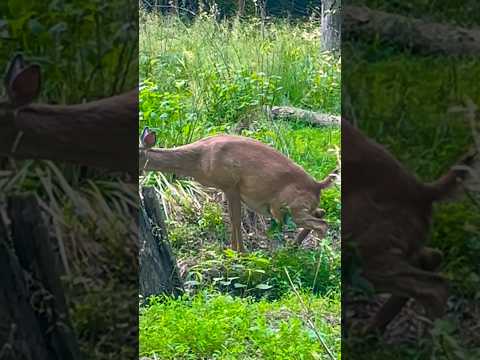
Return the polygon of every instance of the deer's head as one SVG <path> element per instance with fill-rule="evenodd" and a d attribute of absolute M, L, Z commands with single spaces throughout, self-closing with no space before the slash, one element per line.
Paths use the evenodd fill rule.
<path fill-rule="evenodd" d="M 148 150 L 155 146 L 156 142 L 156 133 L 152 131 L 147 127 L 145 127 L 140 137 L 139 146 L 139 168 L 141 172 L 144 168 L 146 164 L 147 160 L 147 154 Z"/>
<path fill-rule="evenodd" d="M 16 55 L 9 64 L 4 79 L 4 84 L 6 92 L 6 97 L 0 99 L 0 126 L 13 124 L 15 113 L 23 107 L 28 105 L 39 95 L 41 83 L 40 66 L 35 64 L 26 66 L 23 57 L 20 55 Z"/>

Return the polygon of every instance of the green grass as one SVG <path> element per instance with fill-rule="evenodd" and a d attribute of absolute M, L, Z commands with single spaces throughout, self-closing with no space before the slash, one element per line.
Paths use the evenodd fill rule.
<path fill-rule="evenodd" d="M 224 293 L 239 296 L 249 296 L 257 298 L 278 299 L 292 291 L 291 282 L 296 286 L 302 289 L 316 294 L 325 295 L 338 289 L 340 281 L 340 254 L 325 243 L 320 251 L 284 248 L 278 250 L 272 254 L 265 251 L 256 251 L 244 255 L 240 255 L 230 249 L 220 252 L 213 247 L 206 244 L 202 249 L 190 249 L 195 252 L 195 262 L 191 265 L 188 273 L 185 277 L 186 290 L 191 293 L 196 293 L 202 290 L 213 288 Z M 180 263 L 192 259 L 193 255 L 178 251 L 178 259 Z"/>
<path fill-rule="evenodd" d="M 280 21 L 268 25 L 262 37 L 258 21 L 240 22 L 232 21 L 219 23 L 207 16 L 198 18 L 191 24 L 184 24 L 176 18 L 142 14 L 140 30 L 140 77 L 142 84 L 140 99 L 141 127 L 148 126 L 158 131 L 159 146 L 166 147 L 187 143 L 204 136 L 220 132 L 230 132 L 241 120 L 257 129 L 259 125 L 270 129 L 275 128 L 261 110 L 264 105 L 292 105 L 323 112 L 340 113 L 340 61 L 320 52 L 319 45 L 319 24 L 314 22 L 295 25 Z"/>
<path fill-rule="evenodd" d="M 463 114 L 448 112 L 451 107 L 462 105 L 464 100 L 469 96 L 475 104 L 480 102 L 479 88 L 480 68 L 479 64 L 473 60 L 464 60 L 460 62 L 450 59 L 422 58 L 396 53 L 385 55 L 386 50 L 376 49 L 373 44 L 369 49 L 366 45 L 344 55 L 349 60 L 345 67 L 344 77 L 346 81 L 345 86 L 355 104 L 355 115 L 359 120 L 360 126 L 367 134 L 388 147 L 400 161 L 426 181 L 434 179 L 443 174 L 466 150 L 472 141 L 471 132 Z"/>
<path fill-rule="evenodd" d="M 26 60 L 36 62 L 42 66 L 42 100 L 57 103 L 77 103 L 96 98 L 108 96 L 133 88 L 137 80 L 137 69 L 136 10 L 137 6 L 133 3 L 120 0 L 115 0 L 108 3 L 74 0 L 68 3 L 40 0 L 36 1 L 4 1 L 0 3 L 2 45 L 0 49 L 0 69 L 5 69 L 8 61 L 15 52 L 20 51 L 25 55 Z"/>
<path fill-rule="evenodd" d="M 304 313 L 298 298 L 292 295 L 274 302 L 264 301 L 253 301 L 247 298 L 237 298 L 215 293 L 204 293 L 191 298 L 186 297 L 178 300 L 166 299 L 159 299 L 146 308 L 142 309 L 140 316 L 140 356 L 155 355 L 162 359 L 329 359 L 315 334 L 306 324 L 305 317 L 310 316 L 330 351 L 339 359 L 340 344 L 339 339 L 340 326 L 338 315 L 340 308 L 340 299 L 337 294 L 328 299 L 306 294 L 302 296 L 308 308 L 308 314 Z"/>
<path fill-rule="evenodd" d="M 141 14 L 140 39 L 140 81 L 152 80 L 159 91 L 176 94 L 187 107 L 198 111 L 202 110 L 211 122 L 228 122 L 249 108 L 262 104 L 287 104 L 336 113 L 340 113 L 340 62 L 329 55 L 320 52 L 320 28 L 318 22 L 312 21 L 296 25 L 283 21 L 278 21 L 268 24 L 262 36 L 258 19 L 245 22 L 232 21 L 217 22 L 208 16 L 199 17 L 191 24 L 186 24 L 174 17 Z"/>

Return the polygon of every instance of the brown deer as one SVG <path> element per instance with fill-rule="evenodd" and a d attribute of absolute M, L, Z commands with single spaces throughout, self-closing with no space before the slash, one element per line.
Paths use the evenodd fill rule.
<path fill-rule="evenodd" d="M 241 233 L 241 202 L 262 215 L 270 215 L 281 224 L 287 210 L 291 213 L 294 222 L 303 229 L 296 238 L 296 244 L 300 244 L 311 230 L 316 230 L 322 235 L 327 231 L 327 224 L 322 218 L 324 211 L 318 208 L 321 190 L 333 184 L 337 174 L 331 174 L 322 181 L 316 181 L 299 166 L 278 151 L 258 141 L 246 137 L 225 135 L 219 135 L 205 138 L 190 144 L 170 149 L 153 148 L 156 136 L 146 128 L 141 136 L 139 150 L 140 170 L 173 173 L 177 175 L 191 177 L 203 185 L 219 189 L 224 192 L 228 201 L 231 224 L 231 242 L 233 250 L 244 251 Z"/>
<path fill-rule="evenodd" d="M 433 204 L 448 197 L 466 176 L 467 171 L 453 167 L 438 180 L 431 183 L 422 183 L 413 176 L 383 147 L 367 138 L 346 120 L 342 120 L 342 241 L 345 241 L 342 264 L 347 264 L 353 259 L 354 253 L 350 249 L 355 248 L 362 263 L 363 276 L 372 283 L 376 291 L 392 295 L 365 329 L 383 331 L 391 320 L 398 314 L 409 298 L 413 298 L 423 306 L 429 319 L 439 318 L 444 312 L 448 293 L 446 280 L 436 271 L 441 263 L 443 255 L 440 251 L 426 247 L 425 242 L 428 234 Z M 469 164 L 476 154 L 471 152 L 460 161 L 461 164 Z"/>
<path fill-rule="evenodd" d="M 63 161 L 111 170 L 137 173 L 138 160 L 133 150 L 136 145 L 136 134 L 138 127 L 138 91 L 134 90 L 117 96 L 77 105 L 57 105 L 31 104 L 40 93 L 41 85 L 41 74 L 39 65 L 26 65 L 22 56 L 17 54 L 8 66 L 4 80 L 7 97 L 0 100 L 0 155 L 21 159 L 43 159 Z"/>

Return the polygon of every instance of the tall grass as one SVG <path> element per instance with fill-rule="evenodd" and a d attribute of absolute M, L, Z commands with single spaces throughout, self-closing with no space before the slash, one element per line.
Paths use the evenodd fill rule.
<path fill-rule="evenodd" d="M 167 128 L 160 138 L 168 146 L 169 139 L 187 143 L 199 132 L 207 133 L 219 129 L 211 129 L 216 126 L 225 129 L 225 125 L 239 121 L 245 115 L 263 105 L 280 105 L 287 104 L 329 113 L 340 113 L 340 61 L 320 51 L 319 24 L 314 21 L 296 25 L 285 22 L 269 23 L 261 33 L 259 20 L 218 22 L 207 15 L 199 17 L 190 24 L 186 24 L 175 17 L 142 14 L 140 30 L 140 78 L 143 83 L 143 90 L 141 100 L 142 124 L 160 128 Z M 158 111 L 152 110 L 150 104 L 155 101 Z M 179 127 L 184 129 L 179 138 Z"/>

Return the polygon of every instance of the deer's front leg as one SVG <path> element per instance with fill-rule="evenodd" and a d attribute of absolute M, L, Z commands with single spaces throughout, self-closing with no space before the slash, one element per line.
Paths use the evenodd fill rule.
<path fill-rule="evenodd" d="M 369 332 L 374 330 L 383 333 L 385 329 L 388 325 L 400 312 L 409 299 L 408 297 L 404 297 L 392 295 L 384 305 L 383 305 L 365 331 Z M 443 253 L 439 250 L 427 247 L 423 247 L 412 260 L 412 266 L 418 266 L 421 270 L 430 271 L 438 271 L 439 268 L 443 259 Z"/>
<path fill-rule="evenodd" d="M 244 252 L 243 242 L 241 236 L 241 203 L 240 196 L 239 192 L 235 191 L 226 191 L 225 194 L 228 201 L 229 212 L 231 223 L 231 243 L 232 249 L 240 252 Z"/>
<path fill-rule="evenodd" d="M 304 228 L 297 236 L 295 241 L 295 245 L 298 246 L 300 246 L 305 238 L 306 238 L 311 231 L 311 229 L 309 228 Z M 320 219 L 325 215 L 325 211 L 323 209 L 317 208 L 319 209 L 316 209 L 313 215 L 318 219 Z"/>
<path fill-rule="evenodd" d="M 328 227 L 327 223 L 323 220 L 317 217 L 312 215 L 305 210 L 300 210 L 292 209 L 292 216 L 295 223 L 299 226 L 304 228 L 297 238 L 297 245 L 299 237 L 302 242 L 310 230 L 314 230 L 318 231 L 323 238 L 326 232 Z M 300 237 L 303 236 L 303 238 Z"/>
<path fill-rule="evenodd" d="M 413 266 L 404 257 L 387 253 L 382 256 L 381 260 L 376 260 L 366 268 L 366 276 L 374 285 L 379 292 L 383 292 L 392 293 L 391 297 L 375 317 L 373 321 L 367 328 L 369 332 L 374 329 L 383 330 L 393 318 L 398 313 L 409 298 L 413 298 L 421 304 L 422 304 L 426 312 L 427 317 L 432 320 L 443 315 L 445 309 L 448 292 L 448 287 L 446 281 L 440 274 Z M 429 265 L 433 265 L 434 261 Z"/>
<path fill-rule="evenodd" d="M 308 235 L 311 231 L 311 229 L 305 228 L 300 231 L 300 232 L 297 236 L 295 240 L 295 246 L 297 247 L 301 246 L 301 245 L 303 241 Z"/>

